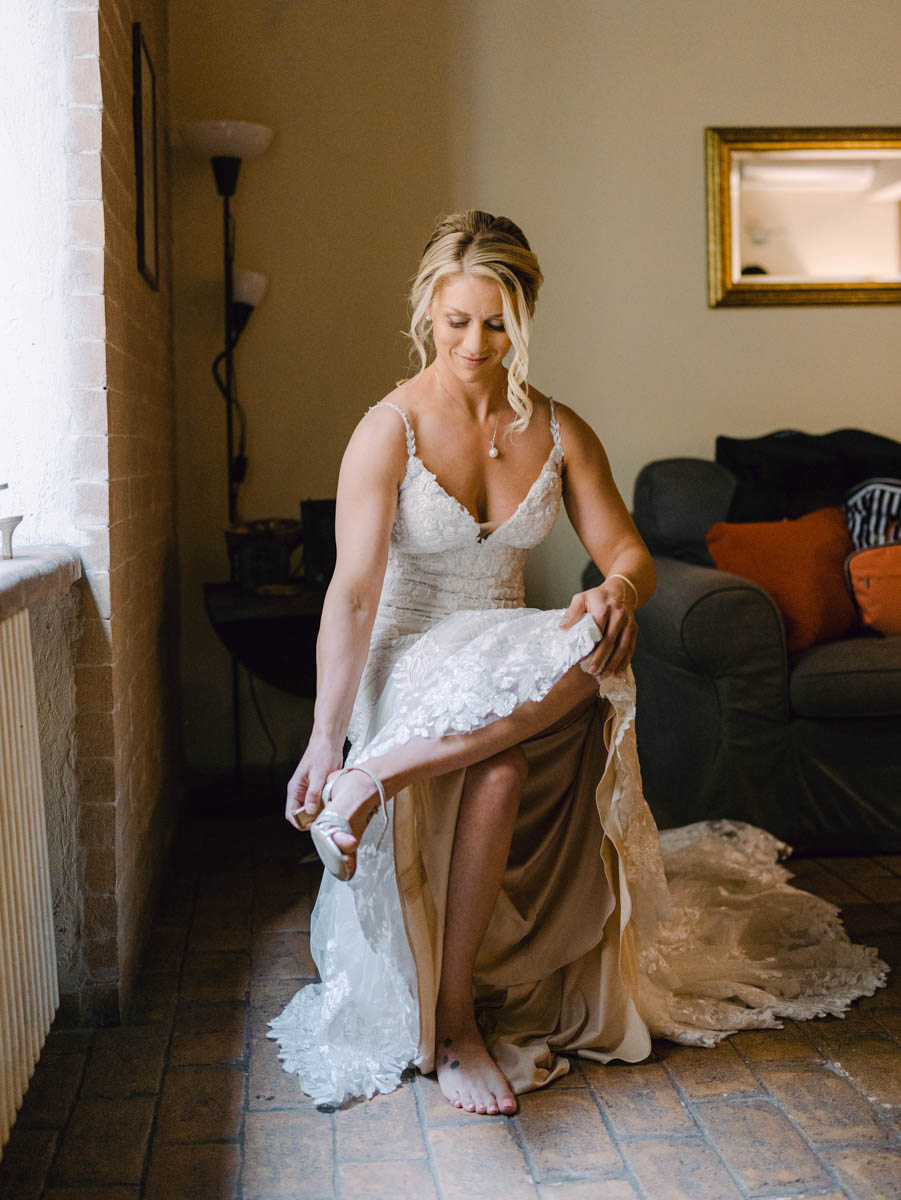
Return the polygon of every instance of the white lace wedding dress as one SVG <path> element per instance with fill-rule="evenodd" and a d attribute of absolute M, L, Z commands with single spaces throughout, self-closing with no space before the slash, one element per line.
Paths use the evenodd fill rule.
<path fill-rule="evenodd" d="M 705 821 L 659 834 L 642 794 L 634 731 L 635 681 L 602 679 L 597 697 L 563 724 L 524 743 L 529 770 L 503 888 L 476 964 L 473 987 L 485 1041 L 517 1093 L 544 1085 L 570 1069 L 564 1054 L 638 1062 L 649 1055 L 652 1035 L 707 1047 L 738 1030 L 845 1012 L 852 1001 L 884 984 L 888 969 L 873 949 L 850 943 L 833 905 L 789 886 L 790 871 L 779 862 L 791 849 L 760 828 L 729 820 Z M 558 627 L 564 611 L 524 608 L 523 570 L 528 551 L 550 533 L 560 509 L 564 452 L 552 406 L 553 449 L 525 498 L 508 520 L 489 530 L 444 490 L 417 455 L 414 432 L 402 410 L 408 449 L 380 603 L 348 734 L 352 747 L 347 763 L 365 761 L 411 739 L 472 730 L 511 712 L 522 701 L 541 698 L 600 638 L 589 615 L 565 632 Z M 322 982 L 302 988 L 269 1026 L 284 1066 L 319 1105 L 395 1089 L 405 1068 L 433 1069 L 434 1009 L 439 979 L 448 867 L 464 772 L 457 771 L 400 792 L 389 805 L 391 828 L 377 847 L 378 818 L 362 838 L 355 877 L 348 885 L 325 873 L 312 920 L 311 947 Z"/>

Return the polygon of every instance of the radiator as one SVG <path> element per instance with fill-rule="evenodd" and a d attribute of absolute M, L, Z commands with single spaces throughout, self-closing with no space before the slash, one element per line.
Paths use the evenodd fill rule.
<path fill-rule="evenodd" d="M 5 1144 L 58 1005 L 59 999 L 33 670 L 27 609 L 0 622 L 0 1148 Z"/>

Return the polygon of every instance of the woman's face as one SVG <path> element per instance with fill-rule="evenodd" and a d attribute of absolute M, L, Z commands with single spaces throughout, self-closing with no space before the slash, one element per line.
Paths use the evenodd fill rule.
<path fill-rule="evenodd" d="M 428 310 L 432 318 L 433 337 L 438 364 L 452 371 L 461 381 L 472 382 L 487 379 L 499 368 L 512 343 L 504 328 L 500 287 L 493 281 L 482 276 L 462 273 L 445 278 L 437 287 Z"/>

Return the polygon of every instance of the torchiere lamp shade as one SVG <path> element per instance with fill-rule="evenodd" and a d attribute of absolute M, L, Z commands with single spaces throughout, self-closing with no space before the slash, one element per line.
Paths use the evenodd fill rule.
<path fill-rule="evenodd" d="M 182 125 L 182 134 L 185 145 L 198 154 L 209 157 L 233 157 L 241 159 L 253 157 L 263 152 L 271 142 L 273 135 L 272 128 L 263 124 L 243 121 L 217 120 L 190 121 Z"/>

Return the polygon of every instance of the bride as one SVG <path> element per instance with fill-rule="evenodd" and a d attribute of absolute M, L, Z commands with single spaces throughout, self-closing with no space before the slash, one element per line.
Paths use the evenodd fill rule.
<path fill-rule="evenodd" d="M 301 989 L 270 1026 L 284 1065 L 319 1105 L 394 1089 L 410 1064 L 436 1075 L 447 1101 L 475 1113 L 514 1113 L 517 1094 L 547 1084 L 570 1069 L 565 1054 L 638 1062 L 650 1053 L 652 1035 L 708 1046 L 737 1030 L 844 1011 L 853 999 L 884 984 L 887 969 L 872 949 L 851 944 L 832 905 L 789 886 L 785 846 L 763 830 L 739 822 L 709 821 L 659 834 L 642 795 L 634 733 L 634 682 L 629 664 L 637 633 L 635 611 L 655 590 L 654 564 L 616 490 L 602 445 L 586 422 L 527 383 L 529 334 L 542 274 L 527 239 L 511 220 L 474 210 L 441 219 L 425 247 L 411 293 L 411 334 L 422 368 L 363 416 L 344 454 L 337 490 L 337 566 L 324 603 L 317 653 L 317 695 L 312 736 L 287 789 L 286 820 L 309 829 L 327 870 L 312 917 L 311 947 L 322 982 Z M 551 532 L 562 501 L 578 536 L 604 575 L 603 585 L 577 594 L 565 611 L 524 608 L 523 569 L 528 552 Z"/>

